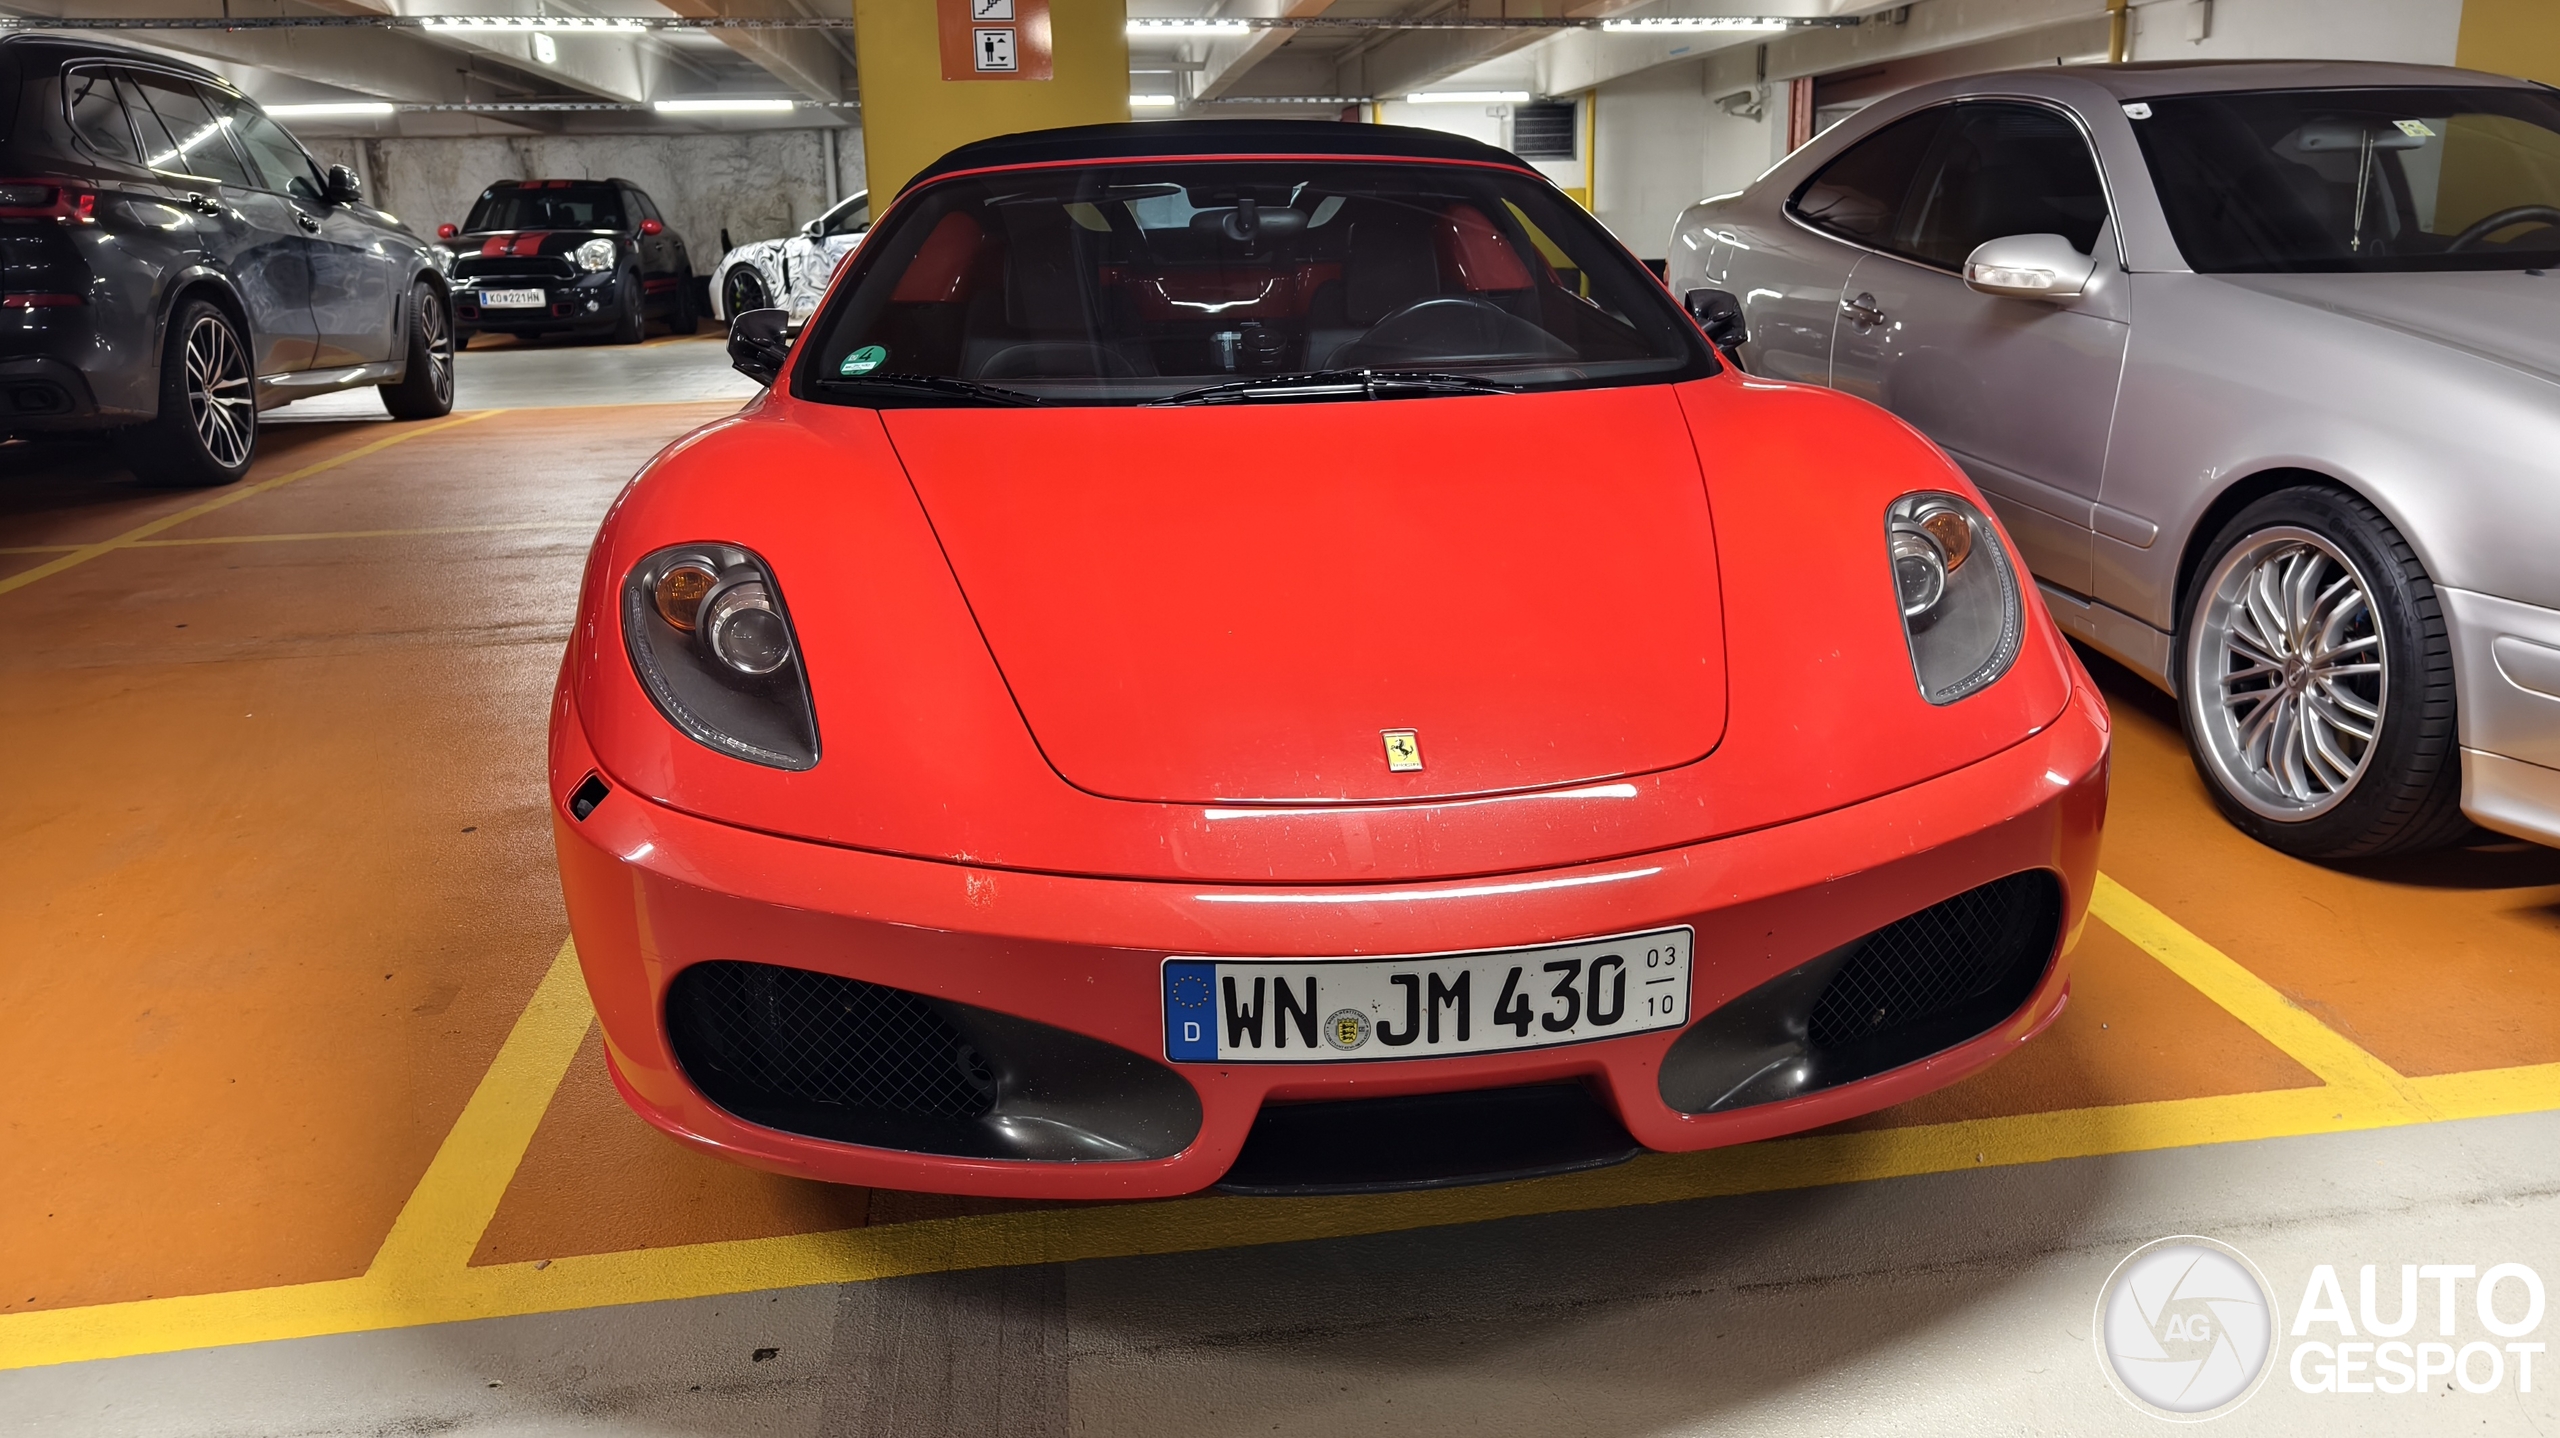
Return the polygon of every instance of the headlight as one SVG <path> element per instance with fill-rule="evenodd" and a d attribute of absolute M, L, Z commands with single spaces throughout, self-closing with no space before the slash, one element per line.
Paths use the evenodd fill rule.
<path fill-rule="evenodd" d="M 2022 604 L 2014 569 L 1988 517 L 1965 500 L 1944 492 L 1922 492 L 1903 496 L 1888 509 L 1887 541 L 1894 586 L 1916 675 L 1924 695 L 1932 704 L 1947 704 L 1983 688 L 2004 674 L 2017 656 L 2023 633 Z"/>
<path fill-rule="evenodd" d="M 748 551 L 723 544 L 692 544 L 655 551 L 634 569 L 625 584 L 623 628 L 635 671 L 658 708 L 677 728 L 708 747 L 750 762 L 791 770 L 811 769 L 819 758 L 814 713 L 796 644 L 777 586 L 763 562 Z"/>
<path fill-rule="evenodd" d="M 596 238 L 582 244 L 572 251 L 572 257 L 581 269 L 590 272 L 600 272 L 613 268 L 617 257 L 617 247 L 612 240 L 605 238 Z"/>

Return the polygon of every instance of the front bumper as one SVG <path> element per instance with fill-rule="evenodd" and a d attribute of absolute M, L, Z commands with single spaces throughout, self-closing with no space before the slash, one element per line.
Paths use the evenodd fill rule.
<path fill-rule="evenodd" d="M 2475 822 L 2495 830 L 2560 847 L 2560 611 L 2474 591 L 2438 586 L 2456 663 L 2457 715 L 2463 770 L 2463 808 Z"/>
<path fill-rule="evenodd" d="M 571 281 L 457 277 L 452 282 L 456 323 L 477 331 L 516 334 L 610 329 L 621 319 L 623 308 L 615 272 L 605 272 Z M 541 288 L 545 299 L 541 306 L 484 307 L 479 301 L 483 291 Z"/>
<path fill-rule="evenodd" d="M 1580 1081 L 1594 1089 L 1639 1143 L 1657 1150 L 1696 1150 L 1808 1129 L 1902 1102 L 1980 1069 L 2049 1022 L 2066 999 L 2065 954 L 2088 907 L 2105 804 L 2107 723 L 2102 702 L 2082 678 L 2064 712 L 2042 732 L 1986 760 L 1889 795 L 1786 825 L 1633 858 L 1500 878 L 1330 889 L 1258 889 L 1000 871 L 823 846 L 730 827 L 658 806 L 619 788 L 580 820 L 568 801 L 597 766 L 573 709 L 558 709 L 551 755 L 556 841 L 572 927 L 618 1089 L 642 1117 L 689 1145 L 761 1168 L 840 1183 L 1018 1197 L 1133 1198 L 1196 1192 L 1228 1172 L 1265 1102 L 1370 1097 Z M 1985 1031 L 1918 1061 L 1810 1094 L 1711 1114 L 1681 1113 L 1662 1098 L 1660 1067 L 1681 1030 L 1522 1053 L 1335 1065 L 1165 1064 L 1159 964 L 1169 955 L 1387 955 L 1505 947 L 1687 923 L 1697 934 L 1691 1013 L 1703 1016 L 1818 956 L 1954 895 L 2029 869 L 2051 872 L 2062 890 L 2061 942 L 2023 1005 Z M 689 965 L 737 959 L 864 980 L 1097 1038 L 1179 1075 L 1199 1096 L 1198 1135 L 1172 1158 L 1075 1162 L 972 1158 L 826 1141 L 745 1122 L 707 1100 L 676 1061 L 664 1015 L 669 987 Z"/>

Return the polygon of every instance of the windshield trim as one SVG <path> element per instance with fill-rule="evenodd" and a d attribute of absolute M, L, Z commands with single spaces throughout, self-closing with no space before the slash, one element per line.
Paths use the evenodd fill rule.
<path fill-rule="evenodd" d="M 1417 165 L 1492 172 L 1525 179 L 1545 188 L 1565 205 L 1582 208 L 1544 175 L 1525 163 L 1461 158 L 1416 157 L 1314 150 L 1301 153 L 1175 151 L 1164 154 L 1096 157 L 998 164 L 936 174 L 902 187 L 885 210 L 875 211 L 867 234 L 886 234 L 907 208 L 947 183 L 995 175 L 1164 164 L 1266 164 L 1310 163 L 1385 166 Z M 1606 379 L 1520 391 L 1529 394 L 1596 388 L 1636 387 L 1644 383 L 1676 384 L 1723 374 L 1727 368 L 1721 354 L 1653 271 L 1587 209 L 1583 209 L 1600 241 L 1615 248 L 1628 267 L 1651 282 L 1668 312 L 1677 317 L 1680 337 L 1692 360 L 1655 381 L 1614 381 Z M 856 249 L 835 276 L 802 333 L 812 337 L 829 332 L 883 251 L 867 242 Z M 782 387 L 793 400 L 843 406 L 843 401 L 820 398 L 816 392 L 831 377 L 821 373 L 817 344 L 798 344 Z M 1161 397 L 1060 404 L 1061 408 L 1136 408 L 1159 402 Z"/>

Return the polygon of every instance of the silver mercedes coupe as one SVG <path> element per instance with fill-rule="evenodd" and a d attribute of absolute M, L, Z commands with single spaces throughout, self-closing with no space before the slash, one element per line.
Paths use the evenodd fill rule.
<path fill-rule="evenodd" d="M 1804 146 L 1743 191 L 1690 206 L 1671 236 L 1669 282 L 1754 375 L 1832 386 L 1883 405 L 1938 442 L 1989 496 L 2065 630 L 2175 694 L 2198 769 L 2229 819 L 2264 843 L 2307 858 L 2343 858 L 2427 848 L 2479 825 L 2560 846 L 2560 92 L 2521 81 L 2438 67 L 2326 62 L 2040 68 L 1924 85 L 1878 103 Z"/>

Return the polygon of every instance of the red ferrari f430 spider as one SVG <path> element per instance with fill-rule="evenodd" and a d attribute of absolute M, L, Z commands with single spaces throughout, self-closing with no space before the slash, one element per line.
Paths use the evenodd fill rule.
<path fill-rule="evenodd" d="M 1988 1065 L 2053 1019 L 2095 873 L 2109 747 L 2105 709 L 1967 477 L 1908 426 L 1856 399 L 1740 373 L 1636 259 L 1532 169 L 1504 152 L 1428 132 L 1338 124 L 1162 123 L 1010 136 L 957 150 L 908 185 L 802 330 L 773 310 L 738 317 L 731 352 L 767 393 L 667 449 L 626 489 L 595 540 L 552 717 L 551 790 L 569 915 L 616 1083 L 646 1120 L 701 1150 L 788 1174 L 907 1189 L 1055 1198 L 1369 1191 L 1550 1173 L 1800 1131 L 1909 1099 Z"/>

